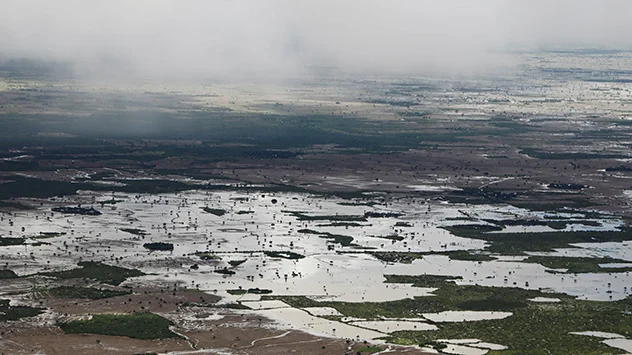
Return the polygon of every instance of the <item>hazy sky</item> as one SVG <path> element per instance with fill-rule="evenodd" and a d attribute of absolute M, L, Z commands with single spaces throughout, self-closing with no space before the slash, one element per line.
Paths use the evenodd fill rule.
<path fill-rule="evenodd" d="M 314 66 L 332 66 L 348 71 L 390 72 L 471 71 L 493 67 L 498 51 L 572 45 L 606 48 L 632 48 L 632 0 L 325 0 L 216 0 L 197 1 L 125 0 L 0 0 L 0 57 L 23 57 L 72 62 L 77 73 L 131 76 L 138 74 L 160 77 L 245 77 L 255 75 L 292 77 Z"/>

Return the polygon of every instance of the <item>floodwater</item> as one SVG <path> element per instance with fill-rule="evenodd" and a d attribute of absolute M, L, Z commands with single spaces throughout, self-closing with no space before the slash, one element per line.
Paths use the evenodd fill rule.
<path fill-rule="evenodd" d="M 164 279 L 224 295 L 225 290 L 241 287 L 270 289 L 274 294 L 305 295 L 314 299 L 354 302 L 377 302 L 432 294 L 433 288 L 418 288 L 403 284 L 385 284 L 384 274 L 418 275 L 431 274 L 463 277 L 458 283 L 551 290 L 593 300 L 615 300 L 627 297 L 632 290 L 623 287 L 632 284 L 629 273 L 556 275 L 537 264 L 521 263 L 521 258 L 504 257 L 488 262 L 460 261 L 441 255 L 429 255 L 410 264 L 393 264 L 383 262 L 362 251 L 422 252 L 483 249 L 487 245 L 484 241 L 454 236 L 440 226 L 452 224 L 455 217 L 486 219 L 517 219 L 554 218 L 554 214 L 526 210 L 508 206 L 456 205 L 413 198 L 394 200 L 384 205 L 380 196 L 378 206 L 342 205 L 339 198 L 304 194 L 282 193 L 203 192 L 191 191 L 175 194 L 147 195 L 113 194 L 84 191 L 77 196 L 52 199 L 35 210 L 4 213 L 0 231 L 1 235 L 34 237 L 29 243 L 42 242 L 50 244 L 3 247 L 3 259 L 8 267 L 22 275 L 49 269 L 73 268 L 78 260 L 97 260 L 139 269 L 151 275 L 145 277 L 148 281 Z M 576 248 L 561 249 L 552 255 L 614 257 L 632 261 L 631 243 L 585 243 Z M 95 207 L 102 212 L 101 216 L 66 215 L 49 211 L 51 207 L 80 204 Z M 150 252 L 141 246 L 144 242 L 173 242 L 174 252 Z M 306 256 L 297 260 L 274 258 L 262 253 L 266 251 L 290 251 Z M 353 245 L 343 246 L 323 237 L 324 233 L 353 237 Z M 600 219 L 600 226 L 582 226 L 597 230 L 612 228 L 621 222 Z M 218 260 L 202 260 L 194 256 L 195 252 L 208 252 L 218 256 Z M 226 214 L 218 216 L 203 211 L 202 206 L 225 210 Z M 226 266 L 237 273 L 227 277 L 213 271 Z M 66 234 L 50 238 L 37 239 L 40 232 L 58 232 Z M 144 237 L 125 232 L 121 228 L 140 229 L 147 233 Z M 391 213 L 382 217 L 363 217 L 366 212 Z M 101 205 L 97 202 L 113 199 L 122 201 L 114 205 Z M 584 218 L 578 214 L 563 213 L 559 218 Z M 247 260 L 233 269 L 227 262 Z M 379 238 L 398 234 L 403 240 Z M 303 221 L 298 213 L 314 220 Z M 298 230 L 307 230 L 315 233 L 302 233 Z M 195 263 L 198 269 L 190 269 Z"/>
<path fill-rule="evenodd" d="M 279 301 L 262 301 L 259 294 L 231 295 L 228 290 L 256 288 L 272 291 L 272 295 L 305 296 L 317 301 L 378 302 L 433 295 L 434 288 L 421 288 L 406 284 L 385 283 L 385 274 L 460 276 L 458 284 L 524 288 L 566 293 L 582 299 L 599 300 L 617 300 L 630 296 L 632 279 L 628 272 L 601 274 L 574 274 L 552 273 L 541 265 L 522 262 L 524 257 L 499 256 L 497 260 L 483 262 L 454 260 L 445 255 L 427 255 L 408 264 L 383 262 L 368 253 L 375 251 L 414 252 L 421 253 L 484 249 L 488 245 L 485 241 L 455 236 L 440 227 L 460 223 L 487 224 L 481 220 L 527 219 L 567 220 L 567 228 L 598 231 L 615 229 L 622 222 L 614 218 L 593 220 L 595 226 L 571 222 L 588 219 L 580 213 L 547 213 L 506 206 L 462 205 L 416 198 L 386 199 L 381 194 L 370 198 L 376 204 L 355 203 L 338 198 L 296 193 L 258 193 L 237 191 L 216 192 L 198 191 L 152 195 L 81 191 L 78 195 L 33 202 L 34 210 L 0 213 L 0 235 L 7 237 L 25 236 L 27 245 L 2 247 L 4 266 L 22 275 L 49 270 L 71 269 L 81 260 L 92 260 L 141 270 L 149 275 L 133 280 L 143 282 L 168 281 L 183 287 L 195 288 L 222 296 L 222 302 L 240 302 L 261 314 L 293 327 L 328 336 L 368 339 L 383 336 L 394 329 L 431 329 L 431 325 L 413 319 L 401 320 L 356 319 L 350 324 L 318 318 L 325 316 L 340 316 L 337 312 L 323 308 L 294 309 Z M 558 250 L 547 255 L 611 257 L 632 261 L 631 243 L 586 243 Z M 439 322 L 505 318 L 512 314 L 505 312 L 445 312 L 437 314 L 416 315 Z M 50 208 L 58 206 L 79 206 L 93 206 L 103 214 L 99 216 L 70 215 L 52 212 Z M 166 242 L 175 245 L 172 252 L 146 250 L 142 245 L 148 242 Z M 295 259 L 266 255 L 265 251 L 298 253 L 305 258 Z M 341 236 L 353 237 L 352 245 L 342 245 L 335 240 Z M 204 206 L 224 212 L 221 216 L 203 211 Z M 125 228 L 142 231 L 142 235 L 126 232 Z M 197 256 L 201 251 L 211 256 L 205 260 Z M 230 269 L 234 274 L 228 275 L 215 272 Z M 454 344 L 452 351 L 458 351 L 463 344 Z M 117 204 L 100 204 L 113 198 Z M 538 298 L 533 302 L 555 301 Z M 481 351 L 474 346 L 472 352 Z"/>
<path fill-rule="evenodd" d="M 384 336 L 386 334 L 377 331 L 361 328 L 346 324 L 341 322 L 329 320 L 323 318 L 315 317 L 302 310 L 288 307 L 289 308 L 281 308 L 257 311 L 255 313 L 275 321 L 280 328 L 285 329 L 298 329 L 303 330 L 315 335 L 321 336 L 334 337 L 358 340 L 356 341 L 372 340 L 376 338 Z"/>
<path fill-rule="evenodd" d="M 474 355 L 485 354 L 492 350 L 504 350 L 508 348 L 503 345 L 485 342 L 483 342 L 479 339 L 440 339 L 436 342 L 444 344 L 448 347 L 440 351 L 450 354 L 467 355 Z"/>
<path fill-rule="evenodd" d="M 604 344 L 632 353 L 632 340 L 630 339 L 615 338 L 613 339 L 607 339 L 603 341 Z"/>
<path fill-rule="evenodd" d="M 305 311 L 309 313 L 314 316 L 342 316 L 344 315 L 334 308 L 330 307 L 307 307 L 305 308 L 301 308 Z"/>
<path fill-rule="evenodd" d="M 584 331 L 582 332 L 572 332 L 569 334 L 581 335 L 597 337 L 609 339 L 618 338 L 623 338 L 625 337 L 619 334 L 606 332 L 592 331 Z"/>
<path fill-rule="evenodd" d="M 621 349 L 630 353 L 632 353 L 632 340 L 628 339 L 623 336 L 619 334 L 606 332 L 596 331 L 584 331 L 582 332 L 571 332 L 570 334 L 589 336 L 601 338 L 606 339 L 601 342 L 615 348 Z"/>
<path fill-rule="evenodd" d="M 532 302 L 545 303 L 555 303 L 560 302 L 562 301 L 558 298 L 539 297 L 534 297 L 536 298 L 527 299 Z"/>

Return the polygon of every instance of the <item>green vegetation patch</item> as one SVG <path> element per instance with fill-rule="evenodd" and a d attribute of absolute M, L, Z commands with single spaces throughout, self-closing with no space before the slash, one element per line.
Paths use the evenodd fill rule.
<path fill-rule="evenodd" d="M 508 200 L 512 200 L 519 195 L 515 192 L 507 192 L 486 188 L 464 188 L 461 190 L 454 191 L 445 197 L 451 202 L 458 203 L 462 202 L 477 203 L 507 203 Z"/>
<path fill-rule="evenodd" d="M 473 224 L 460 224 L 456 225 L 448 226 L 441 227 L 447 230 L 456 235 L 461 236 L 467 237 L 474 236 L 489 232 L 498 232 L 503 230 L 503 228 L 495 225 Z"/>
<path fill-rule="evenodd" d="M 220 304 L 202 303 L 188 302 L 185 302 L 181 303 L 182 308 L 183 307 L 197 307 L 214 308 L 219 309 L 223 308 L 227 309 L 246 310 L 252 310 L 251 308 L 244 305 L 240 303 L 226 303 Z"/>
<path fill-rule="evenodd" d="M 145 236 L 149 234 L 145 230 L 136 228 L 120 228 L 121 231 L 129 233 L 134 235 L 141 236 Z"/>
<path fill-rule="evenodd" d="M 4 183 L 0 192 L 0 200 L 5 200 L 17 197 L 47 198 L 59 195 L 70 195 L 75 194 L 78 189 L 89 189 L 93 186 L 89 184 L 79 184 L 64 182 L 42 180 L 35 178 L 29 178 L 18 176 L 11 176 L 11 182 Z"/>
<path fill-rule="evenodd" d="M 197 252 L 193 254 L 197 256 L 201 259 L 204 260 L 221 260 L 221 257 L 212 252 Z"/>
<path fill-rule="evenodd" d="M 245 289 L 231 289 L 227 290 L 227 292 L 232 295 L 243 295 L 248 293 L 249 292 Z"/>
<path fill-rule="evenodd" d="M 226 210 L 217 208 L 203 207 L 202 209 L 204 212 L 212 214 L 216 216 L 222 216 L 226 214 L 227 212 Z"/>
<path fill-rule="evenodd" d="M 332 243 L 336 244 L 340 244 L 342 246 L 352 246 L 356 245 L 352 243 L 353 239 L 353 237 L 342 235 L 328 233 L 318 236 L 321 238 L 327 239 Z"/>
<path fill-rule="evenodd" d="M 323 224 L 319 224 L 316 226 L 321 227 L 362 227 L 367 225 L 355 222 L 333 222 L 331 223 Z"/>
<path fill-rule="evenodd" d="M 236 214 L 241 215 L 248 214 L 252 214 L 256 213 L 253 211 L 241 210 L 236 212 L 238 213 Z"/>
<path fill-rule="evenodd" d="M 63 298 L 72 298 L 91 299 L 93 300 L 107 298 L 131 294 L 131 291 L 123 291 L 103 289 L 99 289 L 87 287 L 71 286 L 60 286 L 48 290 L 50 294 L 56 297 Z"/>
<path fill-rule="evenodd" d="M 117 199 L 111 198 L 113 199 L 97 201 L 103 208 L 106 204 L 110 205 L 114 205 L 121 202 L 124 202 L 124 200 Z"/>
<path fill-rule="evenodd" d="M 313 216 L 307 215 L 302 212 L 294 211 L 283 211 L 295 217 L 300 221 L 325 221 L 348 222 L 366 222 L 367 220 L 365 216 L 361 215 L 323 215 Z"/>
<path fill-rule="evenodd" d="M 34 209 L 33 207 L 19 203 L 10 202 L 6 201 L 0 201 L 0 208 L 10 208 L 20 210 L 30 210 Z"/>
<path fill-rule="evenodd" d="M 481 253 L 474 253 L 464 250 L 460 250 L 456 251 L 434 252 L 366 252 L 382 261 L 394 263 L 403 263 L 410 264 L 416 259 L 421 259 L 425 256 L 430 255 L 441 255 L 448 256 L 451 260 L 474 261 L 489 261 L 496 260 L 496 258 L 490 255 Z"/>
<path fill-rule="evenodd" d="M 103 283 L 114 285 L 118 285 L 126 280 L 127 278 L 146 275 L 144 273 L 138 270 L 109 265 L 97 262 L 87 261 L 77 263 L 82 268 L 78 268 L 64 271 L 40 273 L 43 275 L 53 277 L 60 279 L 69 279 L 82 278 L 93 279 Z"/>
<path fill-rule="evenodd" d="M 399 275 L 385 274 L 384 276 L 386 279 L 385 283 L 401 283 L 412 284 L 417 287 L 435 287 L 437 288 L 446 286 L 448 282 L 449 283 L 453 281 L 462 279 L 462 276 L 451 276 L 429 275 Z"/>
<path fill-rule="evenodd" d="M 35 239 L 46 239 L 53 238 L 61 236 L 66 235 L 66 232 L 40 232 L 39 235 L 37 235 L 30 238 Z"/>
<path fill-rule="evenodd" d="M 305 234 L 313 234 L 317 235 L 321 238 L 327 239 L 331 241 L 331 243 L 336 243 L 342 246 L 356 246 L 352 242 L 354 237 L 343 235 L 338 234 L 334 234 L 327 232 L 323 232 L 314 230 L 306 229 L 299 229 L 298 232 Z"/>
<path fill-rule="evenodd" d="M 44 309 L 25 306 L 10 306 L 10 300 L 0 299 L 0 322 L 16 320 L 27 317 L 32 317 L 38 315 L 44 311 Z"/>
<path fill-rule="evenodd" d="M 516 255 L 522 255 L 526 251 L 553 251 L 558 248 L 569 247 L 569 244 L 580 243 L 621 242 L 621 241 L 632 240 L 632 233 L 628 228 L 624 228 L 614 231 L 567 231 L 545 232 L 503 233 L 488 233 L 475 225 L 456 225 L 441 227 L 456 235 L 462 237 L 484 240 L 492 244 L 485 249 L 493 253 Z"/>
<path fill-rule="evenodd" d="M 599 302 L 567 300 L 554 304 L 532 303 L 526 307 L 513 309 L 513 315 L 504 319 L 469 322 L 441 323 L 437 331 L 396 331 L 386 338 L 387 341 L 402 344 L 421 344 L 441 339 L 476 338 L 488 342 L 506 345 L 509 349 L 502 351 L 494 351 L 489 354 L 522 354 L 545 355 L 590 354 L 618 354 L 625 353 L 600 343 L 602 339 L 595 337 L 575 335 L 568 333 L 582 331 L 601 331 L 617 333 L 629 337 L 632 333 L 632 316 L 630 312 L 630 305 L 623 302 Z"/>
<path fill-rule="evenodd" d="M 392 235 L 378 236 L 371 236 L 375 238 L 386 239 L 394 241 L 401 241 L 405 239 L 405 238 L 396 234 L 390 234 Z"/>
<path fill-rule="evenodd" d="M 618 165 L 620 166 L 615 166 L 606 168 L 605 170 L 609 172 L 632 172 L 632 167 L 623 165 Z"/>
<path fill-rule="evenodd" d="M 264 254 L 269 257 L 276 258 L 280 258 L 296 260 L 301 259 L 306 257 L 304 255 L 293 252 L 287 251 L 264 251 Z"/>
<path fill-rule="evenodd" d="M 508 346 L 508 350 L 491 353 L 498 354 L 592 354 L 615 353 L 613 349 L 601 344 L 599 338 L 572 335 L 568 333 L 588 330 L 611 332 L 628 336 L 632 333 L 632 302 L 631 298 L 616 302 L 581 301 L 566 295 L 545 293 L 535 290 L 526 290 L 518 288 L 488 287 L 469 285 L 457 285 L 448 281 L 450 277 L 428 275 L 412 276 L 387 275 L 388 282 L 414 282 L 415 286 L 434 286 L 440 288 L 434 292 L 444 305 L 451 310 L 508 311 L 514 314 L 504 319 L 469 322 L 439 323 L 437 331 L 397 331 L 386 337 L 388 341 L 403 344 L 424 344 L 440 339 L 475 338 Z M 535 303 L 527 300 L 536 297 L 555 297 L 562 300 L 558 303 Z"/>
<path fill-rule="evenodd" d="M 104 314 L 94 315 L 90 320 L 77 320 L 59 324 L 60 328 L 67 334 L 95 334 L 117 336 L 124 336 L 137 339 L 155 339 L 180 338 L 168 328 L 174 324 L 167 319 L 152 313 L 135 313 L 131 314 Z"/>
<path fill-rule="evenodd" d="M 226 275 L 232 275 L 236 274 L 236 272 L 228 269 L 229 268 L 220 268 L 222 269 L 217 269 L 213 271 L 216 273 Z"/>
<path fill-rule="evenodd" d="M 512 311 L 530 306 L 531 302 L 527 299 L 538 297 L 555 297 L 565 300 L 573 299 L 567 295 L 546 293 L 540 291 L 503 287 L 487 287 L 472 285 L 458 285 L 452 281 L 462 278 L 457 276 L 423 275 L 384 275 L 387 283 L 402 283 L 411 284 L 415 287 L 438 288 L 433 292 L 434 296 L 424 296 L 384 302 L 367 302 L 361 303 L 328 301 L 324 302 L 315 301 L 306 297 L 298 296 L 263 296 L 262 299 L 279 299 L 295 307 L 333 307 L 346 316 L 370 319 L 377 319 L 381 317 L 392 318 L 417 318 L 423 313 L 432 313 L 452 310 L 499 311 Z"/>
<path fill-rule="evenodd" d="M 55 207 L 51 209 L 53 212 L 57 212 L 65 214 L 74 214 L 83 215 L 96 216 L 101 215 L 101 212 L 100 212 L 95 209 L 91 207 L 88 208 L 84 207 Z"/>
<path fill-rule="evenodd" d="M 501 220 L 483 219 L 483 221 L 497 225 L 502 227 L 509 226 L 547 226 L 553 229 L 560 230 L 564 229 L 570 224 L 580 224 L 586 226 L 597 227 L 601 226 L 601 223 L 597 221 L 587 220 L 572 220 L 568 219 L 564 220 L 554 220 L 550 218 L 547 220 L 545 216 L 545 220 L 526 220 L 522 219 L 508 220 Z"/>
<path fill-rule="evenodd" d="M 448 221 L 468 221 L 472 222 L 476 220 L 475 219 L 471 217 L 460 216 L 458 217 L 446 217 L 445 220 Z"/>
<path fill-rule="evenodd" d="M 383 302 L 362 302 L 364 303 L 351 302 L 315 301 L 309 298 L 301 296 L 262 296 L 262 300 L 278 299 L 296 308 L 315 307 L 333 307 L 346 316 L 367 319 L 396 318 L 417 318 L 421 312 L 438 312 L 448 310 L 443 303 L 436 297 L 430 297 L 410 299 L 412 298 Z"/>
<path fill-rule="evenodd" d="M 609 258 L 569 257 L 556 256 L 530 256 L 530 257 L 520 262 L 536 263 L 551 269 L 566 269 L 565 273 L 600 273 L 627 272 L 632 271 L 632 267 L 624 267 L 620 268 L 608 267 L 601 267 L 598 265 L 602 264 L 619 263 L 630 264 L 630 262 L 625 260 Z M 557 271 L 549 271 L 552 272 L 559 272 Z"/>
<path fill-rule="evenodd" d="M 11 279 L 20 277 L 13 271 L 8 269 L 7 269 L 0 269 L 0 279 Z"/>
<path fill-rule="evenodd" d="M 24 238 L 3 237 L 0 237 L 0 246 L 9 246 L 20 245 L 24 244 L 25 240 Z"/>
<path fill-rule="evenodd" d="M 569 212 L 572 209 L 576 209 L 592 207 L 599 205 L 599 204 L 575 193 L 571 194 L 555 194 L 552 200 L 550 194 L 535 192 L 531 192 L 529 198 L 529 199 L 511 201 L 511 205 L 521 208 L 528 209 L 534 211 L 542 211 L 546 212 L 560 210 Z"/>
<path fill-rule="evenodd" d="M 246 262 L 248 260 L 244 259 L 242 260 L 232 260 L 227 262 L 233 267 L 236 267 Z"/>
<path fill-rule="evenodd" d="M 346 206 L 367 206 L 372 207 L 379 204 L 378 202 L 370 201 L 354 201 L 348 202 L 342 201 L 344 202 L 340 202 L 336 203 L 339 205 Z"/>
<path fill-rule="evenodd" d="M 270 294 L 274 291 L 267 289 L 255 288 L 243 289 L 239 288 L 241 289 L 233 289 L 227 290 L 228 293 L 232 295 L 255 294 Z"/>
<path fill-rule="evenodd" d="M 400 213 L 386 212 L 365 212 L 364 215 L 365 218 L 397 218 L 402 216 L 404 215 Z"/>
<path fill-rule="evenodd" d="M 448 256 L 451 260 L 472 261 L 492 261 L 498 259 L 490 255 L 477 252 L 472 252 L 464 250 L 458 250 L 456 251 L 451 251 L 439 252 L 427 253 L 427 255 L 444 255 Z"/>
<path fill-rule="evenodd" d="M 504 319 L 449 323 L 436 323 L 438 330 L 428 331 L 395 331 L 384 339 L 390 342 L 406 345 L 430 344 L 439 339 L 454 339 L 473 338 L 508 346 L 508 350 L 490 352 L 490 354 L 534 354 L 538 355 L 595 354 L 613 354 L 624 353 L 600 343 L 601 338 L 573 335 L 569 332 L 592 331 L 612 332 L 628 337 L 632 336 L 632 298 L 614 302 L 601 302 L 577 300 L 570 296 L 517 288 L 487 287 L 472 285 L 458 285 L 451 281 L 459 277 L 430 275 L 409 276 L 399 275 L 386 275 L 387 282 L 408 283 L 421 287 L 436 287 L 435 296 L 429 296 L 385 302 L 348 303 L 344 302 L 318 302 L 305 297 L 265 296 L 261 299 L 279 299 L 295 307 L 333 307 L 346 316 L 369 319 L 418 317 L 422 314 L 451 310 L 496 311 L 508 311 L 514 314 Z M 538 303 L 527 300 L 535 297 L 555 297 L 562 301 L 557 303 Z"/>
<path fill-rule="evenodd" d="M 394 283 L 411 283 L 416 287 L 432 287 L 439 288 L 434 293 L 441 301 L 446 310 L 502 311 L 510 311 L 517 308 L 525 307 L 529 304 L 528 299 L 538 297 L 548 297 L 569 298 L 568 296 L 561 294 L 554 295 L 535 290 L 527 290 L 519 288 L 499 287 L 488 287 L 473 285 L 458 285 L 451 281 L 459 279 L 461 277 L 449 276 L 425 275 L 412 276 L 402 275 L 385 275 L 387 282 Z"/>
<path fill-rule="evenodd" d="M 151 243 L 145 243 L 144 242 L 143 247 L 152 251 L 173 251 L 174 247 L 172 243 L 158 242 L 153 242 Z"/>
<path fill-rule="evenodd" d="M 423 258 L 424 253 L 409 252 L 366 252 L 379 260 L 392 263 L 402 263 L 409 264 L 413 262 L 414 260 Z"/>

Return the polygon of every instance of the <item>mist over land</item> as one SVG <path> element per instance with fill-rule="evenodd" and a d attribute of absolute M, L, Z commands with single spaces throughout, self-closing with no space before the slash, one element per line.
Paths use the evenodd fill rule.
<path fill-rule="evenodd" d="M 129 355 L 211 353 L 236 355 L 321 354 L 595 355 L 632 353 L 632 29 L 630 1 L 30 1 L 15 1 L 0 4 L 0 353 L 25 355 L 114 354 Z"/>
<path fill-rule="evenodd" d="M 632 29 L 628 16 L 632 11 L 632 3 L 623 0 L 587 1 L 560 0 L 556 1 L 426 1 L 404 0 L 393 3 L 382 1 L 242 1 L 111 1 L 104 2 L 66 1 L 46 2 L 28 0 L 4 2 L 0 17 L 0 56 L 6 59 L 22 58 L 70 65 L 71 74 L 81 77 L 176 79 L 221 79 L 225 80 L 282 79 L 309 76 L 318 68 L 334 68 L 343 72 L 361 74 L 416 74 L 469 75 L 510 68 L 518 64 L 502 56 L 507 51 L 581 48 L 602 49 L 632 49 L 632 40 L 628 34 Z"/>

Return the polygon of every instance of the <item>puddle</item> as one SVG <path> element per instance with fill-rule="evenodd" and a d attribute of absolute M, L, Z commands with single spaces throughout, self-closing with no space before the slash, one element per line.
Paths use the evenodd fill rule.
<path fill-rule="evenodd" d="M 462 345 L 446 344 L 446 348 L 445 348 L 440 351 L 447 354 L 464 355 L 482 355 L 486 354 L 489 350 L 476 348 Z"/>
<path fill-rule="evenodd" d="M 493 350 L 503 350 L 508 349 L 508 347 L 503 345 L 491 343 L 483 342 L 478 342 L 480 343 L 475 343 L 470 345 L 471 347 L 475 347 L 484 349 Z"/>
<path fill-rule="evenodd" d="M 614 333 L 603 332 L 597 331 L 585 331 L 581 332 L 570 332 L 570 334 L 581 335 L 597 337 L 610 339 L 617 338 L 625 338 L 624 336 Z"/>
<path fill-rule="evenodd" d="M 538 297 L 529 299 L 528 300 L 532 302 L 543 303 L 554 303 L 561 302 L 561 299 L 557 298 Z"/>
<path fill-rule="evenodd" d="M 616 348 L 621 349 L 630 353 L 632 353 L 632 340 L 628 339 L 618 338 L 614 339 L 609 339 L 602 341 L 605 344 L 612 347 Z"/>

